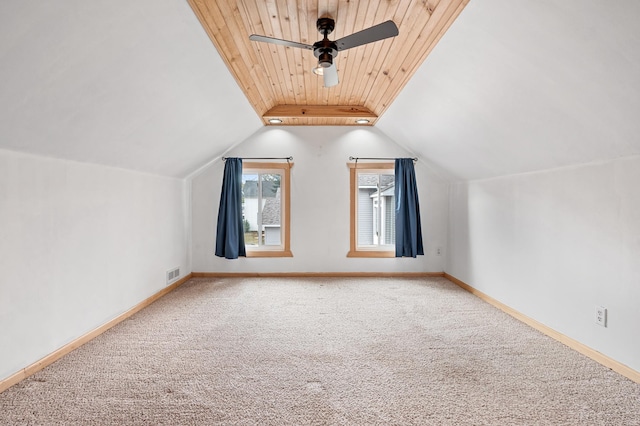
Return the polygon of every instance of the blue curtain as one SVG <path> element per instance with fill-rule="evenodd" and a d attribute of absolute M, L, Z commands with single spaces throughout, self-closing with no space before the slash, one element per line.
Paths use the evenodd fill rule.
<path fill-rule="evenodd" d="M 396 257 L 415 257 L 418 255 L 424 255 L 418 196 L 413 159 L 409 158 L 399 158 L 395 160 L 395 186 L 394 193 L 395 197 L 396 235 Z"/>
<path fill-rule="evenodd" d="M 217 226 L 215 255 L 229 259 L 236 259 L 240 256 L 246 257 L 244 238 L 244 231 L 242 217 L 242 158 L 227 158 L 225 163 Z"/>

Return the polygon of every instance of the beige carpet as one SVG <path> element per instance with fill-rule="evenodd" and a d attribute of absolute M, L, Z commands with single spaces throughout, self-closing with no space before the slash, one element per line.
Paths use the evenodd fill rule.
<path fill-rule="evenodd" d="M 443 279 L 380 279 L 195 279 L 44 370 L 0 394 L 0 425 L 106 424 L 227 425 L 405 425 L 640 425 L 640 386 L 517 321 Z"/>

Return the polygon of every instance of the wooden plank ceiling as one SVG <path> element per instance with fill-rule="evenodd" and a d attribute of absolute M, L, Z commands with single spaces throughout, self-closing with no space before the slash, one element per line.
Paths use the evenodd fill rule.
<path fill-rule="evenodd" d="M 376 1 L 336 0 L 188 0 L 192 8 L 246 96 L 266 125 L 270 125 L 269 119 L 278 118 L 283 121 L 281 125 L 356 125 L 356 118 L 369 119 L 368 125 L 373 125 L 389 106 L 456 18 L 469 0 L 380 0 Z M 340 81 L 338 85 L 328 88 L 323 87 L 323 79 L 311 71 L 318 63 L 312 51 L 272 44 L 249 41 L 249 35 L 256 34 L 309 44 L 323 38 L 315 26 L 318 17 L 332 17 L 335 21 L 335 29 L 328 39 L 335 40 L 391 19 L 399 28 L 399 36 L 338 52 L 335 60 Z"/>

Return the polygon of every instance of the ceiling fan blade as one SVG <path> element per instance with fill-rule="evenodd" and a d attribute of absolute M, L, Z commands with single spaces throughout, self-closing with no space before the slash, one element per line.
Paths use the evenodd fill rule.
<path fill-rule="evenodd" d="M 392 37 L 397 36 L 399 33 L 397 26 L 393 21 L 389 20 L 377 25 L 342 38 L 335 41 L 338 51 L 340 51 Z"/>
<path fill-rule="evenodd" d="M 280 39 L 264 36 L 252 34 L 249 38 L 252 41 L 264 42 L 269 43 L 281 45 L 289 47 L 300 48 L 309 50 L 313 50 L 313 46 L 307 44 Z"/>
<path fill-rule="evenodd" d="M 324 87 L 333 87 L 339 83 L 337 70 L 335 62 L 329 67 L 323 69 L 323 77 Z"/>

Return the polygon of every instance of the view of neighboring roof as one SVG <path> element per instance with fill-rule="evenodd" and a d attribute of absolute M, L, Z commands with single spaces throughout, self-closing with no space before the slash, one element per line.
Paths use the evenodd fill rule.
<path fill-rule="evenodd" d="M 358 187 L 377 187 L 378 182 L 382 187 L 386 187 L 394 184 L 395 178 L 393 174 L 380 174 L 359 173 L 358 176 Z"/>
<path fill-rule="evenodd" d="M 271 198 L 275 197 L 277 192 L 279 188 L 279 182 L 271 181 L 267 181 L 263 180 L 262 185 L 262 198 Z M 258 180 L 246 180 L 243 185 L 243 194 L 245 198 L 258 198 Z"/>
<path fill-rule="evenodd" d="M 262 226 L 276 225 L 280 225 L 281 211 L 281 191 L 278 187 L 274 197 L 266 198 L 262 213 Z"/>

